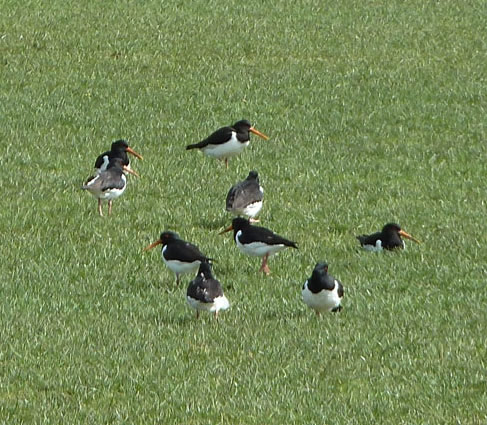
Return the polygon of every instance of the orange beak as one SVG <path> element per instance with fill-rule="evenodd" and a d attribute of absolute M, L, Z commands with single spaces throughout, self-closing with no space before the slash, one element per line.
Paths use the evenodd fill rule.
<path fill-rule="evenodd" d="M 269 138 L 268 136 L 262 133 L 253 127 L 252 126 L 249 130 L 249 131 L 258 136 L 264 139 L 264 140 L 268 140 Z"/>
<path fill-rule="evenodd" d="M 233 230 L 233 225 L 230 225 L 229 227 L 219 233 L 219 235 L 221 235 L 232 230 Z"/>
<path fill-rule="evenodd" d="M 143 160 L 143 158 L 140 154 L 135 151 L 130 147 L 128 147 L 126 148 L 126 152 L 127 152 L 131 154 L 139 159 Z"/>
<path fill-rule="evenodd" d="M 143 251 L 147 251 L 163 243 L 162 242 L 159 238 L 158 240 L 154 242 L 145 248 L 144 249 Z"/>
<path fill-rule="evenodd" d="M 399 233 L 402 237 L 409 239 L 419 244 L 421 243 L 420 241 L 416 239 L 406 232 L 402 230 L 400 230 Z"/>
<path fill-rule="evenodd" d="M 140 175 L 135 171 L 130 168 L 128 168 L 128 167 L 124 165 L 123 167 L 122 167 L 124 171 L 133 175 L 140 178 Z"/>

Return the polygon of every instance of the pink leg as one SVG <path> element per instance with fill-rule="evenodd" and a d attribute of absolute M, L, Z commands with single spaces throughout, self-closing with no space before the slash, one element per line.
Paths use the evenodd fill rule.
<path fill-rule="evenodd" d="M 267 276 L 268 275 L 270 274 L 270 270 L 267 264 L 267 259 L 268 261 L 269 254 L 266 254 L 263 258 L 262 264 L 259 270 L 260 271 L 264 272 Z"/>
<path fill-rule="evenodd" d="M 100 216 L 103 216 L 102 207 L 102 200 L 100 199 L 98 199 L 98 212 Z"/>

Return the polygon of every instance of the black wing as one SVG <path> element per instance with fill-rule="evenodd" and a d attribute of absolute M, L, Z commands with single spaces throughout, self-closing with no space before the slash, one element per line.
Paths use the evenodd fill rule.
<path fill-rule="evenodd" d="M 241 235 L 239 239 L 241 243 L 245 244 L 253 242 L 261 242 L 265 243 L 269 245 L 283 245 L 298 248 L 295 242 L 291 241 L 276 234 L 270 230 L 266 228 L 257 226 L 249 226 Z"/>
<path fill-rule="evenodd" d="M 168 261 L 173 260 L 179 260 L 185 262 L 203 261 L 207 261 L 211 260 L 202 253 L 199 248 L 192 244 L 188 242 L 181 240 L 177 240 L 167 245 L 167 248 L 164 252 L 164 256 Z"/>
<path fill-rule="evenodd" d="M 98 156 L 95 162 L 95 164 L 94 168 L 96 168 L 98 169 L 103 165 L 104 161 L 104 156 L 108 156 L 108 160 L 110 160 L 110 152 L 112 151 L 106 151 Z"/>
<path fill-rule="evenodd" d="M 189 145 L 186 148 L 187 150 L 197 148 L 201 149 L 209 145 L 219 145 L 224 143 L 228 141 L 231 137 L 233 131 L 236 131 L 230 127 L 222 127 L 213 133 L 207 138 L 200 142 L 195 144 Z"/>
<path fill-rule="evenodd" d="M 357 236 L 357 238 L 362 246 L 366 245 L 370 245 L 375 246 L 377 240 L 382 236 L 382 232 L 377 232 L 370 235 L 363 235 Z"/>

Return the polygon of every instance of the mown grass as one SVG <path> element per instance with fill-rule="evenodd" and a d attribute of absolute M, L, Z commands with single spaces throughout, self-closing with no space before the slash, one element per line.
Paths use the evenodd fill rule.
<path fill-rule="evenodd" d="M 439 423 L 480 424 L 487 420 L 486 379 L 486 253 L 485 214 L 486 5 L 480 1 L 453 2 L 347 1 L 338 3 L 311 1 L 281 3 L 200 1 L 186 2 L 53 2 L 3 1 L 0 23 L 0 143 L 2 150 L 0 243 L 1 267 L 0 422 L 5 423 L 236 423 L 240 424 L 325 423 Z M 266 193 L 261 223 L 298 243 L 300 251 L 288 250 L 270 259 L 271 277 L 258 275 L 259 262 L 238 252 L 231 239 L 217 234 L 231 220 L 224 211 L 224 197 L 232 184 L 245 177 L 250 169 L 258 169 Z M 216 259 L 215 272 L 233 306 L 216 322 L 208 315 L 196 321 L 185 300 L 185 285 L 176 288 L 174 275 L 165 268 L 157 251 L 141 252 L 164 229 L 173 229 Z M 79 188 L 98 154 L 121 136 L 146 158 L 132 163 L 143 178 L 130 180 L 126 194 L 114 203 L 114 216 L 101 219 L 96 215 L 96 202 Z M 272 139 L 267 142 L 254 138 L 249 148 L 225 170 L 222 164 L 184 148 L 221 126 L 246 117 Z M 347 291 L 342 313 L 317 319 L 300 301 L 300 287 L 318 260 L 326 260 Z M 388 221 L 396 221 L 424 243 L 408 245 L 404 252 L 376 255 L 358 251 L 355 235 L 376 230 Z"/>

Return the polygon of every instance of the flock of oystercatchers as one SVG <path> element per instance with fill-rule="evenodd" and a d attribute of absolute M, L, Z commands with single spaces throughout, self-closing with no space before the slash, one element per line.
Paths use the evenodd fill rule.
<path fill-rule="evenodd" d="M 259 270 L 268 275 L 270 271 L 268 264 L 269 257 L 288 247 L 297 248 L 296 243 L 281 236 L 264 227 L 254 225 L 256 218 L 262 207 L 264 191 L 259 183 L 258 173 L 252 170 L 245 180 L 234 185 L 228 193 L 226 200 L 226 210 L 236 215 L 231 225 L 219 234 L 222 234 L 233 230 L 234 240 L 238 248 L 245 254 L 262 258 L 262 263 Z M 190 306 L 195 309 L 198 318 L 200 311 L 210 311 L 218 318 L 218 311 L 228 309 L 230 304 L 223 292 L 220 282 L 213 277 L 211 259 L 201 252 L 198 247 L 180 238 L 176 232 L 164 231 L 157 240 L 145 248 L 144 252 L 162 244 L 161 256 L 163 261 L 176 275 L 176 280 L 179 284 L 181 274 L 198 272 L 196 276 L 190 283 L 187 290 L 187 300 Z M 98 214 L 103 217 L 102 205 L 104 200 L 108 201 L 108 215 L 112 214 L 112 201 L 124 193 L 127 183 L 125 172 L 139 176 L 130 166 L 129 154 L 143 160 L 141 155 L 131 148 L 125 140 L 119 140 L 111 144 L 111 150 L 100 154 L 95 162 L 95 175 L 87 180 L 81 189 L 88 190 L 98 201 Z M 199 149 L 207 155 L 224 161 L 227 168 L 229 158 L 242 152 L 250 141 L 250 132 L 266 140 L 270 138 L 257 130 L 246 120 L 241 120 L 230 126 L 222 127 L 201 142 L 187 146 L 186 150 Z M 302 288 L 302 297 L 305 304 L 315 311 L 317 315 L 326 312 L 336 312 L 342 309 L 341 302 L 345 292 L 340 281 L 328 274 L 328 264 L 320 262 L 315 267 L 311 276 L 305 282 Z M 406 232 L 396 223 L 388 223 L 378 232 L 368 235 L 356 236 L 362 247 L 367 250 L 374 251 L 401 249 L 405 246 L 401 236 L 419 243 L 419 241 Z"/>

